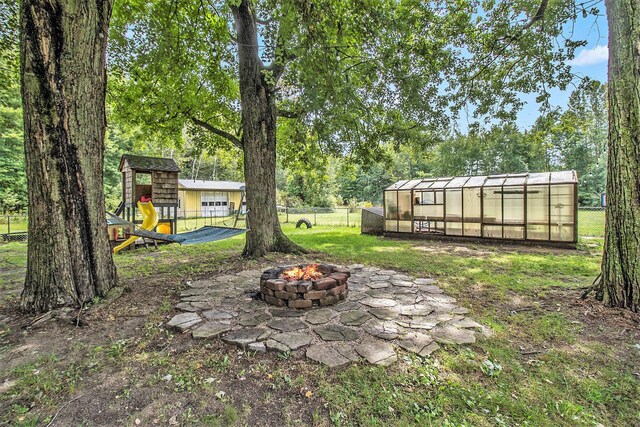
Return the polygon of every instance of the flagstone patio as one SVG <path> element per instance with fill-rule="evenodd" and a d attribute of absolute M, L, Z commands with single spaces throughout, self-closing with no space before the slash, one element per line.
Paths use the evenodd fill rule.
<path fill-rule="evenodd" d="M 425 357 L 440 348 L 439 344 L 461 345 L 475 342 L 477 333 L 490 334 L 489 329 L 465 316 L 469 310 L 456 304 L 456 299 L 446 295 L 433 278 L 413 278 L 395 271 L 357 265 L 350 265 L 351 276 L 348 282 L 349 294 L 347 300 L 330 307 L 301 310 L 273 307 L 256 298 L 262 270 L 249 270 L 186 283 L 188 288 L 181 292 L 181 301 L 175 307 L 183 313 L 175 315 L 167 325 L 180 331 L 190 330 L 194 339 L 221 339 L 228 344 L 236 345 L 248 351 L 304 352 L 308 359 L 333 367 L 346 365 L 363 359 L 372 364 L 387 366 L 397 361 L 398 347 Z"/>

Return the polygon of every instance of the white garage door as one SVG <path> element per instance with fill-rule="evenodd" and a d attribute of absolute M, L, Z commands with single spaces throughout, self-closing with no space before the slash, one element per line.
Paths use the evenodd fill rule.
<path fill-rule="evenodd" d="M 201 197 L 202 215 L 206 217 L 217 216 L 226 216 L 229 212 L 228 193 L 216 192 L 202 192 Z"/>

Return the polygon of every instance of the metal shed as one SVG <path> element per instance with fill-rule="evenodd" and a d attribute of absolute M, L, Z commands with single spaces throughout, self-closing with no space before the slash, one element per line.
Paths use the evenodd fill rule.
<path fill-rule="evenodd" d="M 381 235 L 384 231 L 384 213 L 382 208 L 378 207 L 373 207 L 369 208 L 363 208 L 361 214 L 361 233 L 364 234 Z"/>
<path fill-rule="evenodd" d="M 575 247 L 577 240 L 577 175 L 575 171 L 511 174 L 480 176 L 431 178 L 398 181 L 384 190 L 385 236 L 394 234 L 457 239 L 487 239 L 518 242 L 548 243 L 553 245 Z"/>

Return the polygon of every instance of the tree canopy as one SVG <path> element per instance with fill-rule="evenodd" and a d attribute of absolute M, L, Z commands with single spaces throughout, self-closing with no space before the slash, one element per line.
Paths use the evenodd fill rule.
<path fill-rule="evenodd" d="M 362 159 L 378 159 L 382 156 L 381 143 L 427 143 L 450 128 L 451 120 L 463 109 L 471 110 L 476 116 L 512 119 L 522 104 L 520 93 L 537 93 L 541 102 L 548 100 L 550 86 L 565 89 L 573 77 L 565 62 L 583 42 L 560 37 L 566 22 L 577 17 L 584 6 L 569 2 L 481 2 L 469 1 L 438 3 L 414 1 L 272 1 L 254 1 L 260 57 L 265 77 L 275 85 L 280 121 L 290 121 L 289 138 L 280 141 L 296 143 L 311 138 L 326 153 L 340 154 L 352 153 Z M 110 92 L 119 116 L 146 127 L 149 133 L 160 133 L 167 141 L 177 141 L 183 130 L 205 130 L 216 144 L 237 145 L 241 135 L 236 36 L 229 2 L 217 1 L 208 3 L 171 0 L 152 1 L 130 0 L 116 3 L 109 44 Z"/>

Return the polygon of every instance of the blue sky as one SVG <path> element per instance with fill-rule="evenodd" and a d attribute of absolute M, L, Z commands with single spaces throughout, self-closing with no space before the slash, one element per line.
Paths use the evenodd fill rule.
<path fill-rule="evenodd" d="M 574 40 L 587 40 L 587 46 L 577 49 L 575 58 L 570 63 L 575 74 L 588 77 L 603 82 L 607 82 L 608 38 L 608 28 L 603 6 L 602 16 L 579 19 L 573 26 L 567 26 L 566 35 L 570 34 L 572 27 Z M 528 102 L 518 117 L 518 124 L 521 128 L 526 129 L 532 126 L 539 115 L 538 106 L 535 102 L 535 95 L 526 95 L 522 97 Z M 551 90 L 551 102 L 553 106 L 565 107 L 573 87 L 569 86 L 565 92 L 558 89 Z"/>

